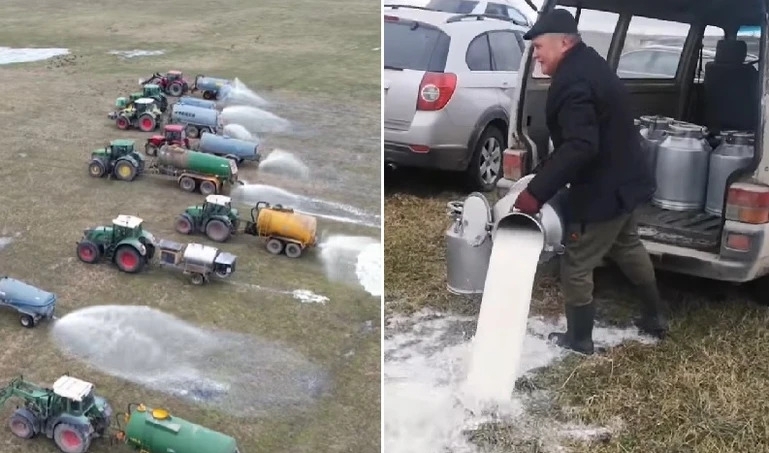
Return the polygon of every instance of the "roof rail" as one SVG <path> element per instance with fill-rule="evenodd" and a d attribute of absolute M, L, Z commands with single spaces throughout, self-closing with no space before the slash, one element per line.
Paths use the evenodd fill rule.
<path fill-rule="evenodd" d="M 435 11 L 433 9 L 419 6 L 403 4 L 386 4 L 382 6 L 387 8 L 387 7 L 395 9 L 401 8 L 414 9 L 431 11 Z"/>
<path fill-rule="evenodd" d="M 466 18 L 474 18 L 477 20 L 483 20 L 486 18 L 500 20 L 510 22 L 520 26 L 528 26 L 529 24 L 520 21 L 510 17 L 500 15 L 488 14 L 461 14 L 450 17 L 446 21 L 446 23 L 458 22 Z"/>

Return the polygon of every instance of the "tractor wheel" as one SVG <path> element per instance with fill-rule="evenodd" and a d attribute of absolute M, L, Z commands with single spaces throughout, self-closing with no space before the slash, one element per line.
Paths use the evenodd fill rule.
<path fill-rule="evenodd" d="M 198 286 L 202 285 L 205 281 L 205 279 L 203 275 L 198 273 L 192 273 L 191 276 L 191 283 L 194 285 Z"/>
<path fill-rule="evenodd" d="M 178 216 L 175 222 L 175 229 L 178 233 L 187 235 L 193 233 L 195 229 L 191 218 L 187 214 L 183 214 Z"/>
<path fill-rule="evenodd" d="M 295 243 L 286 243 L 284 253 L 290 258 L 296 258 L 300 257 L 302 253 L 302 249 L 301 246 Z"/>
<path fill-rule="evenodd" d="M 207 236 L 212 240 L 216 242 L 225 242 L 229 239 L 231 235 L 231 231 L 228 225 L 226 225 L 223 221 L 216 219 L 212 219 L 206 224 L 205 231 Z"/>
<path fill-rule="evenodd" d="M 193 125 L 187 125 L 185 128 L 185 133 L 187 137 L 195 139 L 199 137 L 200 133 L 199 128 Z"/>
<path fill-rule="evenodd" d="M 183 93 L 183 87 L 180 83 L 176 82 L 174 83 L 173 83 L 169 86 L 167 88 L 168 93 L 173 96 L 178 97 L 182 95 Z"/>
<path fill-rule="evenodd" d="M 187 192 L 194 192 L 194 191 L 196 187 L 196 181 L 192 178 L 187 176 L 183 176 L 179 181 L 179 185 L 181 189 Z"/>
<path fill-rule="evenodd" d="M 129 129 L 130 125 L 130 121 L 126 117 L 122 116 L 119 116 L 116 120 L 116 125 L 118 129 L 125 130 Z"/>
<path fill-rule="evenodd" d="M 93 264 L 99 261 L 101 254 L 99 249 L 97 245 L 90 241 L 85 240 L 77 244 L 76 253 L 79 259 L 83 262 L 89 264 Z"/>
<path fill-rule="evenodd" d="M 67 423 L 59 423 L 54 429 L 53 437 L 56 444 L 63 453 L 85 453 L 88 449 L 90 443 L 90 439 L 84 435 L 82 431 L 76 427 Z"/>
<path fill-rule="evenodd" d="M 113 172 L 115 176 L 118 180 L 125 181 L 130 181 L 134 180 L 137 174 L 137 169 L 131 162 L 126 160 L 123 160 L 116 163 Z"/>
<path fill-rule="evenodd" d="M 141 131 L 146 132 L 151 132 L 155 130 L 157 126 L 157 121 L 153 116 L 148 114 L 143 114 L 145 115 L 140 116 L 138 120 L 139 127 Z"/>
<path fill-rule="evenodd" d="M 276 255 L 281 254 L 284 248 L 284 244 L 281 240 L 274 238 L 270 238 L 266 243 L 266 248 L 269 253 Z"/>
<path fill-rule="evenodd" d="M 211 182 L 212 181 L 205 180 L 200 183 L 200 192 L 205 196 L 209 195 L 214 194 L 217 192 L 217 188 L 215 183 Z"/>
<path fill-rule="evenodd" d="M 214 92 L 212 91 L 204 91 L 202 97 L 207 100 L 211 100 L 215 99 L 216 96 Z"/>
<path fill-rule="evenodd" d="M 32 438 L 35 434 L 33 423 L 29 419 L 23 415 L 19 413 L 19 409 L 9 420 L 9 427 L 12 433 L 18 437 L 24 439 L 28 439 Z"/>
<path fill-rule="evenodd" d="M 26 328 L 30 328 L 30 329 L 36 326 L 38 324 L 35 321 L 34 317 L 31 316 L 26 314 L 24 314 L 20 316 L 20 320 L 19 320 L 21 325 Z"/>
<path fill-rule="evenodd" d="M 153 157 L 157 155 L 158 147 L 152 144 L 152 143 L 149 143 L 145 144 L 145 153 L 147 156 L 151 156 Z"/>
<path fill-rule="evenodd" d="M 125 245 L 117 249 L 115 256 L 115 263 L 121 271 L 128 273 L 138 273 L 142 268 L 145 263 L 145 260 L 133 246 Z"/>
<path fill-rule="evenodd" d="M 105 175 L 106 169 L 103 163 L 99 160 L 92 160 L 89 164 L 88 170 L 90 176 L 94 177 L 99 178 Z"/>

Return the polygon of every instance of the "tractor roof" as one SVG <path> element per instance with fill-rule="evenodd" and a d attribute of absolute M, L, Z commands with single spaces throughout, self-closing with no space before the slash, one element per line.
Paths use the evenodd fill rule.
<path fill-rule="evenodd" d="M 180 132 L 184 130 L 183 126 L 179 124 L 169 124 L 171 125 L 167 125 L 163 128 L 167 131 L 176 132 Z"/>
<path fill-rule="evenodd" d="M 174 75 L 178 75 L 182 74 L 182 71 L 176 70 L 170 70 L 166 73 Z"/>
<path fill-rule="evenodd" d="M 143 219 L 135 216 L 129 215 L 124 215 L 120 214 L 113 221 L 113 225 L 127 228 L 131 229 L 139 227 L 143 223 Z"/>
<path fill-rule="evenodd" d="M 145 88 L 150 88 L 150 89 L 154 88 L 158 88 L 159 90 L 159 84 L 149 83 L 144 85 Z"/>
<path fill-rule="evenodd" d="M 77 378 L 65 375 L 57 379 L 53 385 L 53 392 L 58 395 L 64 398 L 75 401 L 82 401 L 84 397 L 88 395 L 94 389 L 94 384 L 85 381 Z"/>
<path fill-rule="evenodd" d="M 136 144 L 134 140 L 126 139 L 117 139 L 112 141 L 111 140 L 110 145 L 116 147 L 132 147 Z"/>
<path fill-rule="evenodd" d="M 155 102 L 155 100 L 151 98 L 140 98 L 135 101 L 136 104 L 150 104 Z"/>
<path fill-rule="evenodd" d="M 225 206 L 231 204 L 231 197 L 224 195 L 211 194 L 206 197 L 205 202 L 212 204 Z"/>

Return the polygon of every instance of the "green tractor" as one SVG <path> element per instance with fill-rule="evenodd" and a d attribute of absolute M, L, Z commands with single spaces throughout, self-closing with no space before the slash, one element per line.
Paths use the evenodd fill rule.
<path fill-rule="evenodd" d="M 226 242 L 232 235 L 236 233 L 239 225 L 238 210 L 232 207 L 230 196 L 211 194 L 206 197 L 204 204 L 189 207 L 175 220 L 175 230 L 181 234 L 190 234 L 202 232 L 213 241 L 220 242 Z"/>
<path fill-rule="evenodd" d="M 82 239 L 77 243 L 76 252 L 79 259 L 84 263 L 93 264 L 103 259 L 111 260 L 121 271 L 128 273 L 138 273 L 152 260 L 156 249 L 156 241 L 154 235 L 142 228 L 143 221 L 141 218 L 129 215 L 120 215 L 112 221 L 112 226 L 103 226 L 85 229 Z"/>
<path fill-rule="evenodd" d="M 129 94 L 127 98 L 119 98 L 115 105 L 120 109 L 131 106 L 136 100 L 143 98 L 150 98 L 154 100 L 161 112 L 165 112 L 168 107 L 168 100 L 158 84 L 148 84 L 143 86 L 142 91 Z M 120 99 L 124 99 L 124 101 L 120 101 Z"/>
<path fill-rule="evenodd" d="M 66 375 L 55 380 L 52 389 L 44 388 L 26 381 L 21 377 L 14 379 L 0 391 L 0 404 L 4 404 L 8 399 L 15 398 L 24 402 L 22 406 L 17 407 L 7 424 L 14 435 L 23 439 L 30 439 L 41 433 L 52 440 L 63 453 L 87 453 L 93 438 L 104 437 L 110 425 L 113 410 L 105 399 L 94 394 L 94 384 Z"/>
<path fill-rule="evenodd" d="M 144 132 L 151 132 L 157 129 L 160 124 L 162 117 L 162 113 L 156 100 L 148 97 L 142 97 L 130 102 L 124 97 L 119 97 L 116 101 L 116 106 L 117 110 L 109 113 L 108 118 L 114 120 L 118 129 L 126 130 L 130 128 L 137 128 Z"/>
<path fill-rule="evenodd" d="M 106 175 L 112 175 L 122 181 L 132 181 L 145 170 L 145 165 L 144 157 L 135 150 L 135 141 L 127 139 L 119 139 L 112 141 L 102 149 L 98 149 L 92 152 L 88 168 L 90 176 L 100 178 Z"/>

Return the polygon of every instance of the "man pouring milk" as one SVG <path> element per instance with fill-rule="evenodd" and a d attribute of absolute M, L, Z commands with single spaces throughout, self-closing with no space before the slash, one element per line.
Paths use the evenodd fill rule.
<path fill-rule="evenodd" d="M 624 86 L 603 57 L 582 42 L 575 19 L 567 10 L 555 9 L 540 17 L 523 38 L 532 41 L 533 57 L 541 66 L 542 72 L 551 77 L 546 106 L 546 121 L 555 150 L 515 201 L 514 209 L 533 216 L 561 189 L 570 184 L 566 201 L 565 251 L 561 258 L 560 279 L 565 299 L 566 333 L 554 332 L 548 336 L 560 346 L 589 355 L 594 352 L 592 337 L 595 312 L 593 297 L 593 270 L 606 258 L 613 260 L 634 285 L 643 303 L 637 326 L 646 333 L 662 338 L 668 330 L 667 307 L 659 295 L 653 265 L 637 231 L 637 209 L 651 198 L 655 188 L 654 177 L 644 158 L 630 108 L 630 98 Z"/>

